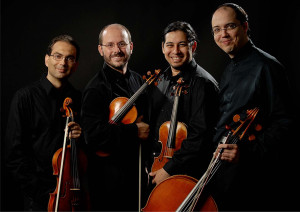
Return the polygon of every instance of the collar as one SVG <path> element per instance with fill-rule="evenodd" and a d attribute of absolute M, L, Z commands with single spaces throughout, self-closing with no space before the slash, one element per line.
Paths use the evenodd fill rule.
<path fill-rule="evenodd" d="M 189 82 L 192 76 L 192 72 L 193 73 L 195 72 L 197 68 L 197 64 L 194 58 L 190 61 L 190 62 L 184 65 L 180 68 L 180 72 L 176 76 L 172 76 L 171 66 L 166 71 L 166 77 L 171 81 L 176 81 L 181 77 L 182 77 L 184 82 L 187 83 Z"/>
<path fill-rule="evenodd" d="M 233 62 L 236 63 L 247 57 L 252 50 L 254 46 L 253 42 L 250 39 L 240 50 L 237 55 L 233 58 L 232 59 Z"/>
<path fill-rule="evenodd" d="M 60 90 L 59 88 L 59 90 L 55 88 L 52 84 L 47 78 L 47 74 L 43 74 L 43 75 L 40 80 L 41 85 L 45 90 L 47 95 L 50 95 L 52 93 L 54 94 L 66 92 L 71 86 L 71 85 L 67 80 L 66 82 Z"/>
<path fill-rule="evenodd" d="M 113 69 L 108 65 L 105 63 L 104 62 L 103 69 L 103 70 L 109 82 L 114 82 L 120 79 L 127 79 L 125 78 L 129 79 L 130 75 L 130 71 L 127 67 L 127 70 L 124 76 L 122 73 L 121 73 Z"/>
<path fill-rule="evenodd" d="M 52 84 L 47 78 L 46 75 L 43 75 L 41 79 L 40 80 L 41 85 L 45 90 L 48 96 L 53 90 L 57 90 L 56 89 Z"/>

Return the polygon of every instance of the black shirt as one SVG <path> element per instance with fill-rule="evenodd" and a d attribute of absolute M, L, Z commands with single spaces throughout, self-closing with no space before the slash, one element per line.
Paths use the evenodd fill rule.
<path fill-rule="evenodd" d="M 113 69 L 104 63 L 103 70 L 99 71 L 90 81 L 84 90 L 82 106 L 81 117 L 86 142 L 90 151 L 90 171 L 91 193 L 92 204 L 93 210 L 102 211 L 110 210 L 119 211 L 129 210 L 135 212 L 138 208 L 138 204 L 139 166 L 139 149 L 138 130 L 135 123 L 129 124 L 124 124 L 120 123 L 112 124 L 108 123 L 110 114 L 109 105 L 116 97 L 125 97 L 130 98 L 140 87 L 143 83 L 142 77 L 128 68 L 125 75 L 124 75 Z M 141 115 L 143 110 L 141 95 L 135 103 L 139 115 Z M 99 150 L 110 154 L 106 157 L 101 157 L 95 154 Z"/>
<path fill-rule="evenodd" d="M 182 77 L 186 87 L 187 94 L 180 94 L 177 116 L 177 121 L 182 122 L 187 126 L 187 138 L 181 143 L 181 149 L 175 152 L 171 160 L 165 164 L 164 168 L 170 175 L 181 174 L 187 174 L 199 178 L 207 166 L 212 156 L 212 138 L 216 122 L 218 118 L 218 85 L 214 78 L 206 71 L 196 63 L 194 58 L 190 63 L 183 67 L 181 71 L 177 76 L 173 77 L 171 72 L 171 68 L 166 69 L 157 85 L 159 86 L 153 88 L 150 95 L 150 118 L 151 134 L 153 134 L 155 139 L 154 146 L 159 137 L 159 127 L 166 121 L 170 121 L 174 98 L 174 93 L 173 86 L 176 85 L 178 77 Z"/>
<path fill-rule="evenodd" d="M 292 122 L 290 99 L 290 87 L 284 67 L 279 63 L 277 59 L 253 45 L 250 40 L 241 50 L 237 56 L 232 59 L 224 71 L 220 84 L 220 107 L 221 117 L 217 125 L 217 132 L 214 140 L 218 142 L 222 134 L 227 133 L 225 125 L 231 125 L 234 114 L 239 114 L 248 109 L 259 107 L 259 111 L 256 118 L 262 126 L 263 130 L 255 133 L 256 139 L 250 142 L 246 139 L 238 143 L 240 150 L 240 162 L 237 164 L 224 163 L 215 182 L 218 187 L 216 194 L 216 198 L 222 203 L 221 210 L 281 210 L 274 204 L 280 202 L 276 200 L 280 195 L 280 179 L 282 168 L 280 164 L 287 153 L 285 152 L 284 145 L 288 140 L 287 135 Z M 276 185 L 276 189 L 271 188 Z"/>
<path fill-rule="evenodd" d="M 130 98 L 140 87 L 143 83 L 142 77 L 135 72 L 128 69 L 124 75 L 104 64 L 103 70 L 98 72 L 90 81 L 84 90 L 82 110 L 81 116 L 84 129 L 85 137 L 87 144 L 92 147 L 95 151 L 99 150 L 111 152 L 114 154 L 117 152 L 122 151 L 126 148 L 130 149 L 130 143 L 123 142 L 124 137 L 120 136 L 125 133 L 129 136 L 137 138 L 137 129 L 136 124 L 125 124 L 112 125 L 108 123 L 109 119 L 109 105 L 116 97 L 125 97 Z M 136 104 L 139 114 L 141 114 L 142 108 L 140 105 L 140 100 L 139 98 Z"/>
<path fill-rule="evenodd" d="M 76 90 L 68 83 L 60 90 L 57 90 L 46 77 L 42 77 L 40 81 L 38 81 L 31 85 L 21 89 L 16 92 L 12 100 L 9 115 L 6 134 L 6 163 L 8 168 L 26 194 L 42 205 L 45 210 L 47 209 L 47 203 L 49 200 L 49 194 L 54 191 L 56 184 L 56 178 L 53 174 L 52 157 L 57 150 L 62 147 L 64 139 L 64 131 L 66 122 L 66 118 L 62 116 L 60 110 L 66 97 L 72 98 L 73 102 L 70 106 L 75 113 L 78 113 L 80 109 L 81 96 L 80 92 Z"/>

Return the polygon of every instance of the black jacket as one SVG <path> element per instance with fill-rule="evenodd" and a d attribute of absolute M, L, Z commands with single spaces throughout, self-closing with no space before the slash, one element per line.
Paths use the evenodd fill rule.
<path fill-rule="evenodd" d="M 109 210 L 120 211 L 129 210 L 133 211 L 138 209 L 138 179 L 139 149 L 138 130 L 135 123 L 129 124 L 124 124 L 120 123 L 112 124 L 108 123 L 110 114 L 109 105 L 116 97 L 125 97 L 130 98 L 140 87 L 143 83 L 142 77 L 138 74 L 128 69 L 125 75 L 124 75 L 104 64 L 103 69 L 99 71 L 90 81 L 85 88 L 83 95 L 81 117 L 85 140 L 88 146 L 90 155 L 89 159 L 90 169 L 91 195 L 93 210 Z M 138 116 L 142 114 L 143 109 L 142 102 L 142 96 L 140 96 L 135 104 L 138 111 Z M 95 154 L 99 150 L 110 155 L 106 157 L 100 157 Z M 118 200 L 116 205 L 116 199 Z"/>
<path fill-rule="evenodd" d="M 173 158 L 163 167 L 170 175 L 181 174 L 187 174 L 197 178 L 199 178 L 207 166 L 212 156 L 212 137 L 214 133 L 214 129 L 218 116 L 218 85 L 214 78 L 206 71 L 196 63 L 194 58 L 190 63 L 183 67 L 180 73 L 176 76 L 172 77 L 170 67 L 165 70 L 157 87 L 153 87 L 150 93 L 150 110 L 149 115 L 151 129 L 151 133 L 154 138 L 154 149 L 159 139 L 159 127 L 166 121 L 170 121 L 173 105 L 174 97 L 173 93 L 174 93 L 173 87 L 176 83 L 178 78 L 182 77 L 187 88 L 186 87 L 187 94 L 181 94 L 179 101 L 177 116 L 177 121 L 182 122 L 187 126 L 187 138 L 181 143 L 181 149 L 175 152 Z M 160 151 L 160 148 L 153 151 Z"/>
<path fill-rule="evenodd" d="M 221 117 L 217 125 L 217 132 L 215 138 L 216 146 L 221 136 L 228 133 L 224 126 L 233 123 L 233 116 L 247 110 L 255 107 L 259 107 L 259 111 L 256 119 L 262 126 L 262 131 L 255 133 L 256 139 L 250 142 L 247 138 L 238 143 L 240 150 L 240 162 L 236 164 L 225 163 L 218 172 L 215 183 L 217 189 L 215 196 L 221 204 L 221 209 L 226 210 L 280 210 L 277 205 L 280 201 L 275 200 L 282 195 L 280 187 L 284 186 L 280 182 L 285 169 L 283 169 L 285 158 L 287 154 L 285 147 L 292 141 L 288 137 L 292 122 L 292 111 L 290 102 L 291 92 L 290 87 L 284 67 L 279 63 L 277 59 L 253 45 L 250 40 L 241 50 L 237 56 L 232 59 L 224 71 L 220 84 L 220 109 Z M 276 189 L 272 188 L 275 185 Z"/>

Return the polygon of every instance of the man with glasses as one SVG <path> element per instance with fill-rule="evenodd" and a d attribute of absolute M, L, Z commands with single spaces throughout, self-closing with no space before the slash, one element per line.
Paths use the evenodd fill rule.
<path fill-rule="evenodd" d="M 24 210 L 29 211 L 46 211 L 51 192 L 52 194 L 56 187 L 57 179 L 53 174 L 52 159 L 55 152 L 63 146 L 66 119 L 61 111 L 65 98 L 69 97 L 74 101 L 70 106 L 74 112 L 80 113 L 81 93 L 77 90 L 68 82 L 68 78 L 74 73 L 77 68 L 80 51 L 79 46 L 71 36 L 67 35 L 61 35 L 52 39 L 47 49 L 45 57 L 45 64 L 48 69 L 47 73 L 38 81 L 31 85 L 21 89 L 16 92 L 12 100 L 8 121 L 6 135 L 6 162 L 8 169 L 12 174 L 17 184 L 21 189 L 24 194 Z M 74 122 L 68 124 L 70 132 L 70 138 L 76 139 L 80 137 L 81 131 L 80 125 Z"/>
<path fill-rule="evenodd" d="M 227 210 L 231 211 L 235 210 L 242 211 L 287 210 L 289 206 L 285 204 L 284 208 L 280 208 L 278 204 L 284 202 L 284 192 L 281 190 L 284 185 L 280 183 L 285 179 L 282 174 L 287 172 L 282 166 L 286 153 L 284 147 L 286 142 L 293 142 L 288 137 L 292 122 L 290 96 L 291 91 L 284 68 L 276 58 L 256 47 L 249 38 L 249 26 L 247 13 L 238 5 L 231 3 L 227 3 L 219 6 L 213 14 L 211 22 L 213 36 L 216 44 L 230 57 L 231 61 L 225 69 L 220 84 L 220 110 L 221 116 L 217 126 L 217 132 L 215 136 L 215 142 L 219 142 L 222 136 L 226 135 L 229 131 L 224 127 L 231 124 L 235 114 L 258 107 L 259 111 L 256 118 L 262 126 L 262 130 L 256 133 L 256 139 L 252 141 L 246 139 L 236 144 L 219 144 L 216 152 L 222 151 L 221 158 L 224 162 L 217 174 L 214 181 L 215 193 L 214 197 L 217 201 L 220 210 Z"/>
<path fill-rule="evenodd" d="M 91 194 L 93 205 L 93 210 L 138 211 L 139 201 L 139 147 L 141 140 L 146 140 L 148 136 L 149 130 L 148 124 L 142 122 L 140 117 L 143 113 L 143 96 L 139 97 L 135 104 L 138 111 L 138 118 L 133 124 L 124 124 L 120 123 L 112 124 L 108 123 L 110 111 L 109 107 L 112 101 L 118 97 L 125 97 L 130 98 L 140 87 L 143 83 L 141 76 L 128 68 L 128 63 L 133 50 L 133 44 L 129 30 L 125 26 L 118 24 L 111 24 L 103 28 L 99 35 L 99 41 L 98 50 L 104 61 L 103 67 L 90 81 L 84 90 L 81 116 L 85 138 L 90 150 L 90 160 L 91 166 L 90 170 Z"/>

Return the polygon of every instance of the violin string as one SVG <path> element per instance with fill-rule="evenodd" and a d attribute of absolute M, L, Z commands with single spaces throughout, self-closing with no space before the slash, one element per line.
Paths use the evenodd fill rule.
<path fill-rule="evenodd" d="M 115 115 L 109 121 L 110 124 L 117 123 L 119 122 L 122 117 L 123 119 L 123 117 L 128 110 L 133 104 L 139 96 L 145 89 L 145 88 L 153 82 L 158 76 L 158 74 L 154 73 L 156 74 L 151 75 L 149 78 L 137 91 L 125 104 L 119 111 L 117 111 Z"/>
<path fill-rule="evenodd" d="M 133 104 L 140 95 L 148 85 L 147 83 L 144 83 L 138 90 L 124 105 L 113 117 L 112 120 L 116 123 L 118 123 L 123 116 L 128 112 L 128 110 Z"/>
<path fill-rule="evenodd" d="M 182 207 L 182 211 L 193 211 L 193 210 L 196 205 L 201 194 L 203 190 L 205 185 L 209 182 L 216 172 L 220 166 L 222 162 L 219 158 L 217 158 L 213 157 L 206 172 L 205 172 L 203 176 L 199 181 L 197 187 L 192 193 L 190 197 L 187 201 L 185 205 Z M 232 140 L 232 143 L 235 143 L 239 140 L 235 135 Z"/>
<path fill-rule="evenodd" d="M 72 169 L 73 184 L 74 188 L 80 188 L 80 184 L 79 177 L 78 168 L 77 151 L 77 147 L 75 139 L 73 139 L 71 138 L 70 142 L 71 146 L 71 150 L 72 166 L 71 165 Z M 74 118 L 72 113 L 71 116 L 71 121 L 74 121 Z"/>
<path fill-rule="evenodd" d="M 174 143 L 174 146 L 171 145 L 175 142 L 176 129 L 174 128 L 177 128 L 177 112 L 179 99 L 180 95 L 178 95 L 178 93 L 179 87 L 177 87 L 174 100 L 172 112 L 171 116 L 170 127 L 168 135 L 167 145 L 168 153 L 169 156 L 172 156 L 173 151 L 172 147 L 174 148 L 176 147 Z"/>

